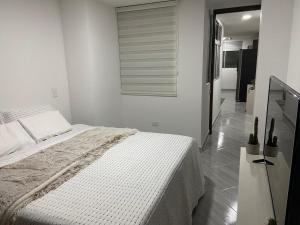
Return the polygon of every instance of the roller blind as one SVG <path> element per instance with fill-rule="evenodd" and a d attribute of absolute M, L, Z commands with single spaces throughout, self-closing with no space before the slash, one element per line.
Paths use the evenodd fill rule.
<path fill-rule="evenodd" d="M 117 14 L 119 41 L 121 81 L 122 94 L 131 95 L 173 96 L 177 96 L 177 28 L 176 5 L 176 1 L 168 1 L 163 2 L 116 8 Z"/>

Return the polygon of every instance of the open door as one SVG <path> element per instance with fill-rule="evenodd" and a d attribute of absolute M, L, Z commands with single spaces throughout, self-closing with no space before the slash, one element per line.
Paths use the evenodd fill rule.
<path fill-rule="evenodd" d="M 209 60 L 209 80 L 208 78 L 210 85 L 210 93 L 209 116 L 209 134 L 212 134 L 213 118 L 213 94 L 214 76 L 214 71 L 215 65 L 214 61 L 215 55 L 215 26 L 216 16 L 213 12 L 211 15 L 210 13 L 210 37 Z"/>
<path fill-rule="evenodd" d="M 210 88 L 209 113 L 209 134 L 212 134 L 213 124 L 213 116 L 214 94 L 214 79 L 216 76 L 216 68 L 215 64 L 216 60 L 215 55 L 216 57 L 216 46 L 218 46 L 218 42 L 220 42 L 218 33 L 219 33 L 219 29 L 217 24 L 217 20 L 216 18 L 218 14 L 223 14 L 248 11 L 259 10 L 261 9 L 261 5 L 255 5 L 251 6 L 248 6 L 231 8 L 219 9 L 213 10 L 213 11 L 210 16 L 210 41 L 209 62 L 209 76 L 208 80 L 210 84 Z M 243 90 L 245 89 L 243 86 Z"/>

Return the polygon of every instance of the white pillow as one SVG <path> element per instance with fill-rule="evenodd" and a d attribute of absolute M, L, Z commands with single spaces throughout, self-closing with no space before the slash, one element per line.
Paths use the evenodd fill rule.
<path fill-rule="evenodd" d="M 59 111 L 47 111 L 36 115 L 24 118 L 19 119 L 19 121 L 26 130 L 35 140 L 38 143 L 44 140 L 46 140 L 52 137 L 66 132 L 71 130 L 73 128 L 72 127 L 68 121 L 61 115 Z"/>
<path fill-rule="evenodd" d="M 20 119 L 23 118 L 31 116 L 44 112 L 54 110 L 54 108 L 50 105 L 39 105 L 35 106 L 23 108 L 7 109 L 1 109 L 0 112 L 0 118 L 1 116 L 4 123 L 9 123 Z"/>
<path fill-rule="evenodd" d="M 23 146 L 27 144 L 31 144 L 35 143 L 34 141 L 27 133 L 19 123 L 19 122 L 15 121 L 10 123 L 0 125 L 0 157 L 11 153 L 15 151 Z"/>

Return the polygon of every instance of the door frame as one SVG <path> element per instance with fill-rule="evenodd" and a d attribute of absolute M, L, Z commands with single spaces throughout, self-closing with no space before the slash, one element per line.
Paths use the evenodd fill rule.
<path fill-rule="evenodd" d="M 218 14 L 222 14 L 238 12 L 261 10 L 261 5 L 252 5 L 250 6 L 245 6 L 239 7 L 227 8 L 217 9 L 213 10 L 211 25 L 210 40 L 210 61 L 209 59 L 210 65 L 209 64 L 210 72 L 210 78 L 209 83 L 210 81 L 210 87 L 209 116 L 209 132 L 210 136 L 212 134 L 213 124 L 213 102 L 214 82 L 214 76 L 215 56 L 215 35 L 216 31 L 215 28 L 216 17 Z"/>

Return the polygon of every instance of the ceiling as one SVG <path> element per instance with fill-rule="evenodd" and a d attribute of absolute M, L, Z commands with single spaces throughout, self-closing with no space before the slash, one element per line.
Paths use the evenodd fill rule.
<path fill-rule="evenodd" d="M 223 24 L 224 30 L 224 36 L 249 36 L 256 35 L 259 33 L 260 17 L 261 11 L 259 10 L 255 10 L 257 11 L 238 12 L 234 13 L 230 13 L 217 15 L 217 19 Z M 252 17 L 251 19 L 247 20 L 242 20 L 243 15 L 251 15 Z"/>
<path fill-rule="evenodd" d="M 260 4 L 261 2 L 261 0 L 208 0 L 208 5 L 212 4 L 213 8 L 214 7 L 220 8 L 219 7 L 224 8 L 236 6 L 249 5 Z M 97 1 L 103 2 L 114 7 L 128 6 L 131 5 L 142 4 L 156 2 L 165 1 L 163 0 L 99 0 Z"/>
<path fill-rule="evenodd" d="M 224 36 L 250 36 L 259 34 L 260 14 L 260 10 L 255 11 L 241 12 L 234 13 L 222 14 L 216 17 L 220 20 L 224 27 Z M 162 0 L 97 0 L 114 7 L 117 7 L 133 5 L 151 3 L 164 1 Z M 246 4 L 246 5 L 251 3 L 253 4 L 257 3 L 258 5 L 261 0 L 208 0 L 208 2 L 217 5 L 224 4 L 224 7 L 230 5 L 235 5 L 240 6 Z M 243 14 L 251 14 L 252 16 L 251 20 L 243 21 L 242 18 Z"/>
<path fill-rule="evenodd" d="M 161 2 L 163 0 L 97 0 L 104 3 L 105 3 L 114 7 L 118 7 L 125 6 L 141 4 L 157 2 Z"/>

